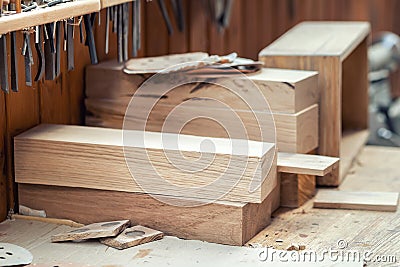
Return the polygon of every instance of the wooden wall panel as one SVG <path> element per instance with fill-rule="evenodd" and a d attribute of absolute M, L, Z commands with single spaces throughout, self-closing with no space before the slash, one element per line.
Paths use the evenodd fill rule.
<path fill-rule="evenodd" d="M 400 35 L 400 18 L 396 15 L 400 7 L 400 1 L 396 0 L 248 0 L 235 0 L 229 27 L 219 34 L 216 26 L 210 22 L 210 18 L 207 11 L 206 0 L 184 0 L 186 15 L 186 28 L 184 33 L 179 33 L 170 6 L 168 7 L 174 28 L 175 34 L 169 37 L 161 14 L 156 1 L 142 1 L 142 48 L 139 52 L 139 56 L 150 56 L 189 51 L 207 51 L 211 53 L 226 54 L 235 51 L 241 56 L 256 59 L 259 51 L 277 38 L 296 23 L 306 20 L 371 20 L 373 33 L 384 30 L 392 31 Z M 12 138 L 17 134 L 41 122 L 80 124 L 84 122 L 84 68 L 90 61 L 87 48 L 76 37 L 75 44 L 75 71 L 66 72 L 66 54 L 62 55 L 62 75 L 55 81 L 41 81 L 30 87 L 24 86 L 23 58 L 19 55 L 20 77 L 20 93 L 0 94 L 0 153 L 0 207 L 0 220 L 4 218 L 8 208 L 14 207 L 13 161 Z M 99 60 L 116 58 L 116 34 L 110 34 L 110 52 L 107 56 L 104 51 L 105 27 L 104 29 L 105 11 L 102 11 L 101 18 L 103 22 L 101 26 L 95 25 L 95 35 Z M 22 34 L 18 33 L 19 49 L 22 45 Z M 79 37 L 79 28 L 75 27 L 76 36 Z M 34 74 L 38 64 L 34 64 L 33 69 Z M 171 4 L 166 0 L 167 5 Z"/>

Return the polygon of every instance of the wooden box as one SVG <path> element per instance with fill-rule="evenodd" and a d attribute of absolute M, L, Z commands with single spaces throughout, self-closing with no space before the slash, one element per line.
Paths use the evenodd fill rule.
<path fill-rule="evenodd" d="M 267 67 L 309 70 L 319 71 L 319 88 L 321 93 L 320 104 L 319 143 L 318 153 L 322 155 L 340 157 L 341 161 L 340 169 L 325 177 L 318 178 L 318 185 L 337 186 L 348 170 L 358 151 L 364 143 L 368 135 L 368 66 L 367 51 L 370 26 L 368 22 L 305 22 L 296 26 L 259 53 L 259 60 L 263 61 Z M 344 142 L 351 142 L 350 147 L 343 146 Z"/>

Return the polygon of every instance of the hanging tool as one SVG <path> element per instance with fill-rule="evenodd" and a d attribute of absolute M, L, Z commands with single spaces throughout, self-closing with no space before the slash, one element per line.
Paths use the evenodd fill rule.
<path fill-rule="evenodd" d="M 218 26 L 218 30 L 221 31 L 228 27 L 229 25 L 230 19 L 233 3 L 234 0 L 209 0 L 208 3 L 211 17 L 215 24 Z"/>
<path fill-rule="evenodd" d="M 74 19 L 68 19 L 67 22 L 67 59 L 68 71 L 70 71 L 74 69 Z"/>
<path fill-rule="evenodd" d="M 225 0 L 225 4 L 224 9 L 222 16 L 220 20 L 220 23 L 223 28 L 227 28 L 229 26 L 232 9 L 233 3 L 234 0 Z"/>
<path fill-rule="evenodd" d="M 11 45 L 11 49 L 10 53 L 11 59 L 11 90 L 15 92 L 18 92 L 18 66 L 17 55 L 16 48 L 17 50 L 16 37 L 16 32 L 12 32 L 10 33 Z M 10 3 L 10 10 L 16 11 L 16 13 L 21 13 L 21 0 L 11 0 Z"/>
<path fill-rule="evenodd" d="M 123 51 L 122 53 L 123 47 L 123 34 L 122 27 L 123 23 L 122 14 L 122 5 L 118 5 L 117 8 L 117 14 L 116 18 L 117 22 L 117 50 L 118 62 L 123 62 Z"/>
<path fill-rule="evenodd" d="M 140 38 L 141 18 L 140 15 L 140 0 L 135 0 L 137 1 L 132 2 L 132 56 L 135 57 L 137 56 L 137 53 L 140 48 L 141 41 Z"/>
<path fill-rule="evenodd" d="M 179 31 L 182 32 L 184 31 L 185 27 L 185 19 L 183 9 L 183 5 L 182 0 L 171 0 L 172 5 Z"/>
<path fill-rule="evenodd" d="M 41 30 L 42 27 L 40 26 L 36 26 L 35 29 L 35 47 L 37 52 L 38 58 L 38 68 L 37 73 L 34 79 L 36 81 L 41 80 L 45 72 L 45 61 L 43 49 L 42 45 L 43 45 Z"/>
<path fill-rule="evenodd" d="M 98 61 L 96 48 L 92 25 L 91 20 L 91 15 L 89 14 L 83 16 L 85 26 L 86 34 L 86 45 L 88 46 L 89 50 L 90 57 L 91 61 L 91 64 L 98 64 Z"/>
<path fill-rule="evenodd" d="M 128 39 L 129 33 L 128 35 L 129 27 L 129 7 L 128 3 L 125 3 L 123 4 L 122 5 L 122 48 L 123 48 L 122 53 L 123 60 L 124 62 L 128 60 L 129 57 L 128 52 Z"/>
<path fill-rule="evenodd" d="M 173 29 L 171 21 L 169 17 L 168 13 L 164 0 L 158 0 L 158 5 L 159 7 L 165 22 L 166 26 L 167 26 L 168 34 L 171 35 L 172 35 L 173 31 Z"/>
<path fill-rule="evenodd" d="M 45 79 L 48 80 L 54 80 L 55 78 L 55 58 L 54 35 L 54 26 L 53 22 L 48 24 L 44 25 L 45 39 L 44 46 L 45 68 Z"/>
<path fill-rule="evenodd" d="M 55 35 L 56 41 L 55 62 L 56 60 L 55 67 L 55 77 L 57 77 L 60 75 L 61 71 L 60 67 L 61 63 L 60 61 L 61 53 L 61 37 L 62 39 L 61 32 L 62 34 L 61 30 L 62 24 L 59 20 L 56 24 Z"/>
<path fill-rule="evenodd" d="M 6 35 L 4 34 L 0 36 L 0 74 L 1 88 L 4 92 L 8 93 L 9 91 L 8 74 L 7 55 L 7 50 Z"/>
<path fill-rule="evenodd" d="M 24 56 L 25 64 L 25 82 L 27 86 L 32 86 L 32 71 L 31 66 L 33 63 L 33 56 L 31 47 L 30 36 L 30 32 L 31 31 L 27 30 L 23 32 L 24 37 L 24 41 L 22 51 L 22 55 Z"/>
<path fill-rule="evenodd" d="M 105 34 L 105 54 L 108 54 L 109 52 L 109 31 L 110 17 L 111 8 L 109 7 L 107 7 L 106 10 L 106 17 Z"/>

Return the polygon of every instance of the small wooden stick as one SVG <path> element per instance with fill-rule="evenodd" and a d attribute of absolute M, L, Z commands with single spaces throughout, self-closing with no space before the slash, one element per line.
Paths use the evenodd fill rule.
<path fill-rule="evenodd" d="M 39 217 L 29 216 L 17 214 L 13 214 L 11 217 L 12 219 L 16 219 L 29 220 L 36 221 L 53 224 L 64 225 L 76 228 L 82 227 L 85 225 L 73 221 L 71 220 L 64 219 L 48 218 Z"/>

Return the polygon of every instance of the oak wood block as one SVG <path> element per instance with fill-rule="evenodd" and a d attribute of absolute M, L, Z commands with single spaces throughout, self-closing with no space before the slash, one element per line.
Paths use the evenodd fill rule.
<path fill-rule="evenodd" d="M 243 245 L 255 235 L 270 223 L 271 209 L 275 209 L 279 204 L 279 185 L 275 187 L 269 196 L 261 204 L 219 201 L 195 207 L 185 207 L 173 206 L 157 200 L 146 194 L 79 188 L 25 184 L 19 184 L 19 200 L 21 204 L 37 209 L 45 209 L 49 217 L 67 219 L 86 224 L 102 221 L 110 221 L 125 218 L 129 219 L 133 225 L 141 225 L 162 231 L 166 234 L 188 239 L 196 239 L 211 242 L 232 245 Z"/>
<path fill-rule="evenodd" d="M 117 236 L 112 238 L 101 238 L 100 242 L 108 246 L 118 249 L 124 249 L 142 244 L 148 243 L 157 240 L 162 239 L 164 235 L 162 232 L 153 229 L 138 225 L 131 227 L 126 229 L 121 233 Z"/>
<path fill-rule="evenodd" d="M 366 210 L 379 211 L 396 211 L 398 204 L 399 193 L 389 192 L 355 192 L 349 191 L 327 190 L 319 190 L 314 201 L 314 208 L 347 209 Z"/>
<path fill-rule="evenodd" d="M 78 126 L 56 125 L 40 125 L 15 137 L 15 172 L 16 182 L 25 183 L 77 187 L 140 193 L 144 192 L 162 195 L 183 197 L 189 199 L 216 199 L 260 203 L 267 197 L 277 183 L 276 172 L 276 153 L 274 144 L 243 140 L 232 140 L 220 138 L 209 138 L 194 136 L 135 131 L 129 131 L 129 136 L 126 135 L 123 143 L 123 130 Z M 214 147 L 202 145 L 205 140 L 212 143 Z M 130 170 L 127 166 L 127 161 L 133 166 Z"/>
<path fill-rule="evenodd" d="M 129 123 L 131 130 L 143 130 L 142 125 L 146 125 L 146 130 L 156 132 L 160 131 L 193 135 L 243 139 L 247 138 L 251 140 L 275 142 L 275 135 L 278 148 L 280 152 L 306 153 L 318 147 L 318 105 L 312 105 L 294 114 L 286 113 L 272 113 L 242 108 L 237 110 L 224 109 L 217 107 L 217 101 L 202 99 L 193 99 L 185 101 L 185 105 L 178 106 L 168 104 L 168 99 L 161 99 L 155 105 L 149 115 L 146 108 L 149 102 L 154 100 L 146 96 L 137 96 L 137 105 L 126 113 L 131 97 L 115 99 L 85 99 L 86 106 L 91 115 L 87 117 L 86 124 L 90 126 L 105 127 L 121 129 L 124 121 Z M 246 136 L 242 136 L 239 131 L 228 131 L 238 127 L 246 130 Z M 222 128 L 215 120 L 222 123 Z M 237 116 L 236 121 L 231 118 Z"/>
<path fill-rule="evenodd" d="M 248 88 L 248 84 L 239 82 L 244 76 L 233 77 L 232 85 L 239 89 L 242 94 L 256 102 L 260 96 L 264 96 L 269 103 L 272 112 L 289 113 L 296 113 L 314 104 L 318 104 L 319 99 L 318 80 L 318 72 L 310 71 L 286 70 L 282 69 L 264 68 L 259 73 L 246 76 L 250 81 L 254 82 L 261 94 Z M 143 70 L 139 73 L 135 74 L 127 74 L 123 72 L 124 65 L 114 61 L 109 61 L 92 66 L 88 66 L 86 70 L 86 94 L 88 99 L 101 98 L 111 100 L 127 102 L 119 98 L 122 97 L 132 97 L 139 87 L 155 73 L 150 70 Z M 222 79 L 214 78 L 209 78 L 208 83 L 194 82 L 188 85 L 182 85 L 167 93 L 161 101 L 165 104 L 176 105 L 188 99 L 211 98 L 220 100 L 234 108 L 243 108 L 247 106 L 239 97 L 232 92 L 213 83 L 218 83 Z M 141 67 L 147 67 L 139 65 L 142 60 L 145 63 L 150 60 L 152 65 L 156 64 L 153 68 L 160 68 L 160 64 L 165 67 L 174 65 L 174 60 L 170 58 L 180 54 L 160 57 L 137 59 L 131 60 Z M 161 95 L 155 90 L 151 90 L 152 97 Z M 193 53 L 198 57 L 206 53 Z M 190 56 L 192 54 L 181 54 Z"/>
<path fill-rule="evenodd" d="M 264 62 L 266 67 L 311 70 L 319 72 L 318 82 L 321 94 L 320 98 L 319 141 L 318 152 L 322 155 L 340 157 L 340 150 L 342 131 L 356 129 L 368 129 L 368 70 L 367 57 L 368 37 L 370 30 L 370 25 L 366 22 L 303 22 L 293 28 L 259 53 L 259 60 Z M 317 180 L 320 185 L 335 186 L 339 185 L 345 173 L 339 177 L 339 168 L 331 175 Z"/>
<path fill-rule="evenodd" d="M 83 240 L 106 237 L 113 237 L 117 235 L 122 232 L 125 228 L 129 226 L 130 222 L 129 220 L 124 220 L 120 221 L 110 221 L 106 222 L 94 223 L 75 229 L 65 233 L 56 234 L 51 237 L 51 241 L 54 242 L 72 241 Z"/>

